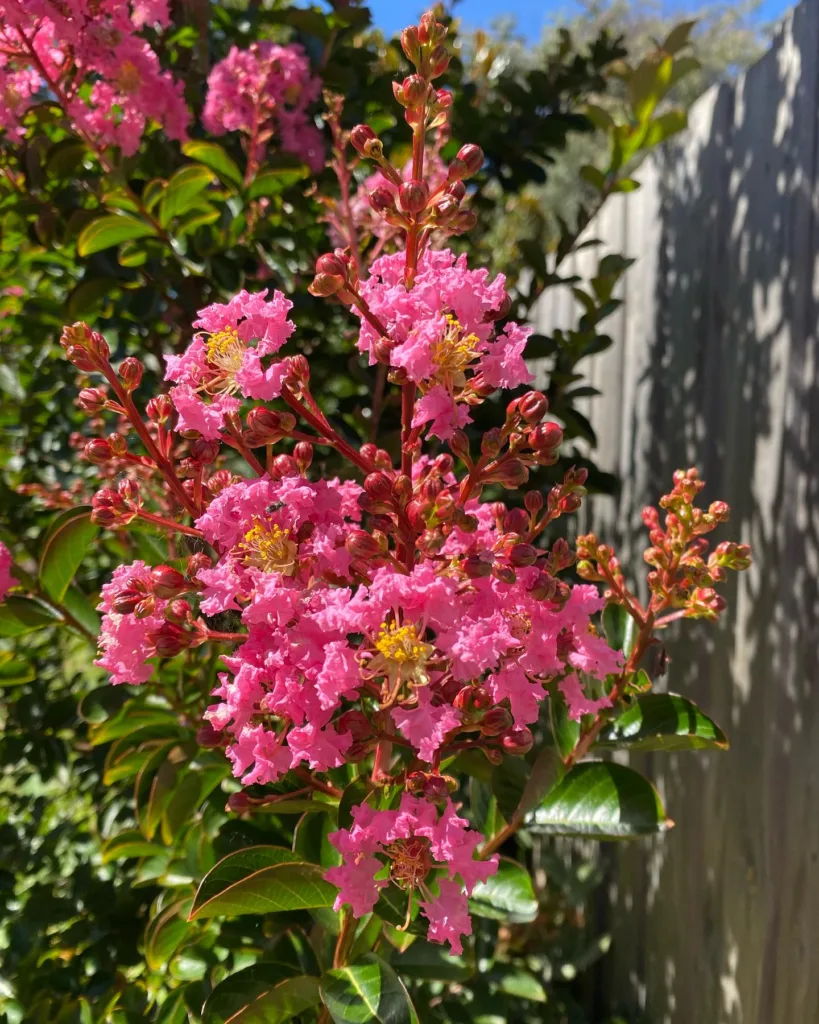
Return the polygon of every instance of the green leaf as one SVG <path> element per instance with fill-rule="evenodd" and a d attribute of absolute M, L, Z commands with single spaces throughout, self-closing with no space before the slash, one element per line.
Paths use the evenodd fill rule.
<path fill-rule="evenodd" d="M 299 861 L 297 855 L 286 849 L 269 846 L 243 850 L 224 858 L 205 876 L 197 892 L 191 912 L 191 919 L 222 915 L 262 914 L 332 906 L 337 894 L 336 887 L 324 880 L 322 867 Z"/>
<path fill-rule="evenodd" d="M 600 191 L 604 189 L 606 182 L 606 176 L 602 171 L 592 165 L 587 164 L 581 167 L 579 173 L 580 177 L 587 182 Z"/>
<path fill-rule="evenodd" d="M 633 769 L 615 763 L 589 761 L 575 765 L 549 794 L 539 807 L 527 816 L 524 823 L 532 832 L 609 839 L 626 839 L 665 831 L 674 825 L 666 816 L 659 796 L 651 783 Z"/>
<path fill-rule="evenodd" d="M 239 187 L 243 186 L 243 176 L 238 166 L 222 147 L 215 143 L 195 140 L 185 143 L 182 148 L 185 155 L 192 159 L 197 161 L 217 174 L 221 179 Z"/>
<path fill-rule="evenodd" d="M 564 770 L 562 760 L 554 749 L 550 747 L 544 747 L 538 753 L 532 765 L 517 807 L 515 811 L 514 818 L 519 821 L 530 809 L 538 805 L 562 774 Z"/>
<path fill-rule="evenodd" d="M 165 228 L 172 219 L 188 211 L 198 196 L 215 180 L 212 170 L 201 164 L 195 164 L 180 168 L 170 179 L 162 197 L 159 209 L 159 222 Z"/>
<path fill-rule="evenodd" d="M 661 47 L 664 52 L 673 55 L 689 43 L 691 32 L 697 23 L 696 19 L 678 23 L 668 34 Z"/>
<path fill-rule="evenodd" d="M 392 968 L 376 954 L 369 953 L 353 964 L 326 972 L 321 981 L 321 997 L 336 1024 L 365 1024 L 372 1021 L 382 1024 L 417 1024 L 418 1019 L 406 989 Z"/>
<path fill-rule="evenodd" d="M 101 623 L 100 616 L 87 597 L 76 584 L 72 583 L 63 595 L 61 602 L 61 609 L 66 613 L 81 627 L 94 637 L 99 634 Z"/>
<path fill-rule="evenodd" d="M 107 840 L 102 844 L 101 851 L 102 863 L 108 863 L 133 857 L 140 857 L 153 856 L 164 852 L 164 848 L 158 844 L 148 842 L 138 830 L 127 830 Z"/>
<path fill-rule="evenodd" d="M 406 890 L 399 888 L 396 884 L 391 883 L 380 891 L 379 897 L 374 909 L 375 914 L 384 921 L 396 928 L 404 928 L 406 920 L 409 895 Z M 426 935 L 428 928 L 426 919 L 419 915 L 418 901 L 414 899 L 412 908 L 411 921 L 409 926 L 406 930 L 414 935 Z"/>
<path fill-rule="evenodd" d="M 36 678 L 36 672 L 33 664 L 24 658 L 16 657 L 10 652 L 1 652 L 0 657 L 0 688 L 9 688 L 25 684 Z"/>
<path fill-rule="evenodd" d="M 176 901 L 162 911 L 148 923 L 145 932 L 144 949 L 146 962 L 151 970 L 158 970 L 167 964 L 171 956 L 179 947 L 191 929 L 185 914 L 189 899 Z"/>
<path fill-rule="evenodd" d="M 309 176 L 309 168 L 301 163 L 292 167 L 270 168 L 262 170 L 254 179 L 248 188 L 248 196 L 252 199 L 277 194 Z"/>
<path fill-rule="evenodd" d="M 91 508 L 81 507 L 60 515 L 50 528 L 40 557 L 39 580 L 44 590 L 52 600 L 60 603 L 99 529 L 91 520 Z"/>
<path fill-rule="evenodd" d="M 575 748 L 579 739 L 581 730 L 580 723 L 569 718 L 568 709 L 565 700 L 556 687 L 551 695 L 549 708 L 551 726 L 556 748 L 562 759 L 567 758 Z"/>
<path fill-rule="evenodd" d="M 93 221 L 82 230 L 78 238 L 77 247 L 80 256 L 87 256 L 126 241 L 156 235 L 155 228 L 148 222 L 124 214 L 120 215 L 108 215 Z"/>
<path fill-rule="evenodd" d="M 358 778 L 349 783 L 345 788 L 338 807 L 338 828 L 343 829 L 349 829 L 352 824 L 352 809 L 364 803 L 372 789 L 364 778 Z"/>
<path fill-rule="evenodd" d="M 534 920 L 538 912 L 538 903 L 534 893 L 531 878 L 527 870 L 519 863 L 507 858 L 500 858 L 498 871 L 484 883 L 478 883 L 474 888 L 469 903 L 470 911 L 479 917 L 523 923 Z"/>
<path fill-rule="evenodd" d="M 685 129 L 688 123 L 687 112 L 683 109 L 677 109 L 666 112 L 648 123 L 644 137 L 640 148 L 648 148 L 656 146 L 664 142 L 673 135 L 677 134 Z"/>
<path fill-rule="evenodd" d="M 498 810 L 505 820 L 509 822 L 520 802 L 529 776 L 530 768 L 526 761 L 522 757 L 504 756 L 502 763 L 494 768 L 492 776 L 492 791 L 497 801 Z"/>
<path fill-rule="evenodd" d="M 416 979 L 465 982 L 473 975 L 473 969 L 462 957 L 449 954 L 443 945 L 418 939 L 406 951 L 392 953 L 391 962 L 399 970 L 402 977 Z"/>
<path fill-rule="evenodd" d="M 627 657 L 630 653 L 636 638 L 636 625 L 634 619 L 623 605 L 610 602 L 605 607 L 602 614 L 602 624 L 607 642 L 612 649 L 622 651 Z"/>
<path fill-rule="evenodd" d="M 629 177 L 624 177 L 622 178 L 618 178 L 612 187 L 612 192 L 617 193 L 629 193 L 635 191 L 641 187 L 640 182 L 633 178 Z"/>
<path fill-rule="evenodd" d="M 638 697 L 631 706 L 605 728 L 597 742 L 600 746 L 622 746 L 632 750 L 655 750 L 674 751 L 704 749 L 728 749 L 729 743 L 725 733 L 692 702 L 681 696 L 674 694 L 649 693 Z"/>
<path fill-rule="evenodd" d="M 260 962 L 232 975 L 217 985 L 205 1003 L 202 1013 L 202 1024 L 248 1024 L 252 1021 L 269 1022 L 284 1021 L 320 1002 L 319 979 L 302 976 L 293 978 L 293 971 L 288 964 Z"/>
<path fill-rule="evenodd" d="M 9 638 L 16 637 L 49 626 L 60 625 L 63 621 L 57 612 L 44 603 L 36 599 L 16 596 L 9 596 L 0 605 L 0 637 Z"/>

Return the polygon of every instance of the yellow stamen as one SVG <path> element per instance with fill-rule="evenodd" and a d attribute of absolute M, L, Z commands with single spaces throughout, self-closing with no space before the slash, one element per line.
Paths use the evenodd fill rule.
<path fill-rule="evenodd" d="M 297 544 L 290 539 L 290 529 L 280 529 L 278 524 L 256 520 L 255 524 L 245 535 L 239 546 L 245 565 L 258 568 L 265 572 L 279 572 L 285 575 L 294 575 L 297 550 Z"/>
<path fill-rule="evenodd" d="M 478 337 L 474 334 L 464 335 L 462 326 L 458 320 L 450 314 L 445 314 L 447 325 L 442 335 L 431 347 L 431 358 L 444 374 L 462 375 L 464 370 L 477 355 L 476 347 L 479 341 Z"/>
<path fill-rule="evenodd" d="M 246 348 L 233 327 L 227 327 L 210 335 L 206 343 L 206 355 L 208 363 L 214 374 L 201 388 L 209 394 L 232 393 L 238 390 L 236 375 L 242 368 Z"/>
<path fill-rule="evenodd" d="M 387 660 L 399 663 L 414 662 L 424 657 L 429 646 L 419 641 L 417 630 L 414 625 L 399 626 L 395 624 L 389 625 L 382 623 L 375 644 L 376 650 Z"/>

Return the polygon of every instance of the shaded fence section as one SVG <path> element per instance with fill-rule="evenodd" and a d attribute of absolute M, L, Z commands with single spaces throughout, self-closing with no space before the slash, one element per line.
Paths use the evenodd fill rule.
<path fill-rule="evenodd" d="M 639 173 L 644 188 L 611 204 L 591 228 L 602 247 L 579 252 L 569 270 L 587 278 L 608 250 L 639 258 L 627 278 L 609 352 L 595 360 L 591 379 L 604 394 L 585 409 L 599 435 L 598 462 L 624 482 L 616 499 L 598 498 L 592 513 L 600 533 L 618 540 L 633 566 L 644 544 L 639 510 L 668 488 L 673 469 L 696 464 L 708 482 L 704 499 L 724 498 L 733 508 L 730 536 L 752 543 L 757 564 L 727 594 L 731 608 L 720 627 L 691 624 L 670 641 L 670 687 L 693 698 L 731 734 L 732 748 L 727 754 L 649 755 L 643 765 L 658 783 L 677 828 L 657 842 L 604 849 L 610 868 L 608 912 L 614 940 L 600 985 L 607 998 L 643 1007 L 651 1024 L 810 1024 L 819 1020 L 819 393 L 817 327 L 819 316 L 819 78 L 819 0 L 807 0 L 791 14 L 770 51 L 734 87 L 714 89 L 698 102 L 683 141 Z M 537 326 L 543 334 L 577 320 L 571 293 L 555 291 L 539 307 Z"/>

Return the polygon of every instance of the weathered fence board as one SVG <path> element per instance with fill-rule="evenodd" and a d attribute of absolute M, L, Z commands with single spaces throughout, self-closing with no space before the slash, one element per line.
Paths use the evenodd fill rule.
<path fill-rule="evenodd" d="M 639 510 L 667 488 L 674 468 L 696 463 L 708 481 L 705 499 L 724 498 L 734 509 L 730 534 L 753 544 L 756 563 L 728 592 L 731 610 L 719 627 L 691 624 L 671 640 L 670 687 L 689 695 L 729 731 L 733 748 L 726 754 L 652 755 L 646 769 L 657 779 L 677 828 L 657 843 L 607 848 L 613 950 L 606 959 L 602 985 L 606 998 L 643 1006 L 652 1024 L 814 1024 L 819 1018 L 819 401 L 817 326 L 819 315 L 819 73 L 819 0 L 807 0 L 792 13 L 770 51 L 734 87 L 714 89 L 697 103 L 684 141 L 639 173 L 644 188 L 617 201 L 590 229 L 604 249 L 579 253 L 569 270 L 588 275 L 608 248 L 640 259 L 628 274 L 612 350 L 594 361 L 592 380 L 604 394 L 586 409 L 600 438 L 597 461 L 624 481 L 617 499 L 597 498 L 593 516 L 600 532 L 617 540 L 633 565 L 644 545 Z M 566 298 L 547 294 L 538 312 L 538 330 L 567 325 Z"/>

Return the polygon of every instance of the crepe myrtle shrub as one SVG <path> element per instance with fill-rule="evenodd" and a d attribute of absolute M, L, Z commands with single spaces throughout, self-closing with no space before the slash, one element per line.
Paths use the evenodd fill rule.
<path fill-rule="evenodd" d="M 414 70 L 394 87 L 410 137 L 410 157 L 397 167 L 376 130 L 362 123 L 349 132 L 350 145 L 371 167 L 367 215 L 381 250 L 362 261 L 349 190 L 336 224 L 338 246 L 318 257 L 309 291 L 348 319 L 360 357 L 377 371 L 400 412 L 399 436 L 362 442 L 330 420 L 311 381 L 311 359 L 287 351 L 298 340 L 291 299 L 277 288 L 246 290 L 199 309 L 184 349 L 164 356 L 165 388 L 154 389 L 137 355 L 113 365 L 107 338 L 81 321 L 65 328 L 60 343 L 83 383 L 78 400 L 92 431 L 83 454 L 100 475 L 90 510 L 66 508 L 51 527 L 37 577 L 18 569 L 0 545 L 1 626 L 8 637 L 51 620 L 99 641 L 95 664 L 111 681 L 83 710 L 92 746 L 108 743 L 106 781 L 136 780 L 133 826 L 106 838 L 102 859 L 142 858 L 137 884 L 160 883 L 143 944 L 150 975 L 139 1012 L 164 1020 L 417 1021 L 477 1016 L 503 992 L 522 1001 L 509 1019 L 541 1019 L 548 965 L 536 950 L 546 900 L 515 851 L 545 834 L 625 839 L 665 831 L 671 824 L 652 784 L 631 768 L 600 758 L 611 747 L 676 750 L 727 746 L 722 731 L 684 696 L 652 692 L 663 665 L 662 629 L 679 618 L 717 619 L 725 605 L 716 586 L 751 563 L 747 545 L 705 540 L 730 514 L 725 502 L 696 505 L 703 484 L 695 469 L 680 470 L 658 508 L 645 509 L 648 600 L 640 601 L 614 551 L 592 534 L 575 537 L 559 520 L 578 511 L 585 496 L 586 468 L 571 466 L 546 490 L 526 487 L 534 470 L 557 465 L 564 434 L 524 360 L 531 330 L 513 319 L 504 277 L 470 264 L 468 184 L 485 163 L 480 147 L 467 141 L 448 159 L 436 143 L 454 99 L 437 85 L 451 60 L 445 24 L 431 12 L 401 34 L 402 51 Z M 251 177 L 272 132 L 298 136 L 300 91 L 271 96 L 270 67 L 306 83 L 302 56 L 261 46 L 217 64 L 205 113 L 213 131 L 244 131 Z M 71 581 L 84 551 L 102 530 L 116 558 L 95 617 L 78 600 Z M 130 146 L 129 105 L 117 112 L 94 93 L 104 74 L 71 101 L 90 143 L 116 132 Z M 481 406 L 514 390 L 498 425 L 476 431 Z M 61 77 L 54 45 L 26 51 Z M 161 22 L 166 5 L 145 2 L 138 9 Z M 123 86 L 125 53 L 108 77 Z M 10 28 L 27 47 L 25 15 Z M 491 953 L 477 920 L 494 928 Z M 457 255 L 448 245 L 453 233 L 468 243 Z M 300 137 L 308 162 L 316 138 Z M 421 1005 L 411 1000 L 430 977 Z"/>

